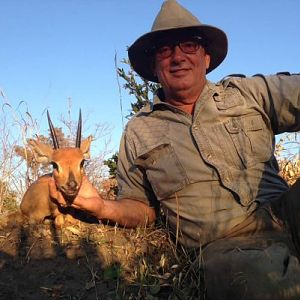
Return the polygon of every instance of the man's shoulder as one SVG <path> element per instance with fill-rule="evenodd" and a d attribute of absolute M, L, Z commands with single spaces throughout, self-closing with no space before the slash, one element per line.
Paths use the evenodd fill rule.
<path fill-rule="evenodd" d="M 150 102 L 143 107 L 137 112 L 132 116 L 128 122 L 128 124 L 135 122 L 136 122 L 136 120 L 141 118 L 149 116 L 151 113 L 153 109 L 153 104 L 154 103 Z"/>
<path fill-rule="evenodd" d="M 243 80 L 247 79 L 247 76 L 243 74 L 229 74 L 224 77 L 219 81 L 215 84 L 220 87 L 221 85 L 224 88 L 228 88 L 226 87 L 231 86 L 231 82 L 232 84 L 233 82 L 238 84 L 238 83 L 243 81 Z"/>
<path fill-rule="evenodd" d="M 217 82 L 216 85 L 225 87 L 238 87 L 241 85 L 246 85 L 244 84 L 251 85 L 252 82 L 254 85 L 258 83 L 267 81 L 270 79 L 275 79 L 284 77 L 288 77 L 296 75 L 300 75 L 299 73 L 292 73 L 284 71 L 285 72 L 277 72 L 276 74 L 272 74 L 268 75 L 258 73 L 250 76 L 247 76 L 243 74 L 233 74 L 227 75 Z"/>
<path fill-rule="evenodd" d="M 131 117 L 129 121 L 127 123 L 125 131 L 127 131 L 131 129 L 138 127 L 136 126 L 141 126 L 141 124 L 145 123 L 145 119 L 147 119 L 151 114 L 153 110 L 153 104 L 151 103 L 149 103 L 146 105 Z"/>
<path fill-rule="evenodd" d="M 266 78 L 269 77 L 262 74 L 256 74 L 252 76 L 247 76 L 243 74 L 230 74 L 221 79 L 220 81 L 216 83 L 216 87 L 220 90 L 224 92 L 228 92 L 230 93 L 234 91 L 239 92 L 246 93 L 250 91 L 255 91 L 260 90 L 260 89 L 265 87 Z M 271 75 L 274 76 L 278 76 L 277 74 L 275 75 Z"/>

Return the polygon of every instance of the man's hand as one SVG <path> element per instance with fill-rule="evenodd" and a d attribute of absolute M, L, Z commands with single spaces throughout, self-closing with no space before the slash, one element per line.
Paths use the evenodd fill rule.
<path fill-rule="evenodd" d="M 61 192 L 57 190 L 55 182 L 53 178 L 50 179 L 49 186 L 50 195 L 53 201 L 62 207 L 67 207 L 67 206 L 84 211 L 100 220 L 101 219 L 109 220 L 123 226 L 133 228 L 131 227 L 144 226 L 153 223 L 157 217 L 154 209 L 143 202 L 133 199 L 128 199 L 126 198 L 115 201 L 107 200 L 103 200 L 99 195 L 97 191 L 85 176 L 84 177 L 78 194 L 72 203 L 73 204 L 68 204 L 65 200 Z"/>
<path fill-rule="evenodd" d="M 103 199 L 99 195 L 97 191 L 94 187 L 88 180 L 86 176 L 84 176 L 78 194 L 71 204 L 68 204 L 65 200 L 61 192 L 57 190 L 55 182 L 53 178 L 50 179 L 49 186 L 49 190 L 51 198 L 59 205 L 62 207 L 65 207 L 69 206 L 86 212 L 94 216 L 98 217 L 101 215 L 101 211 L 103 207 L 104 203 Z"/>

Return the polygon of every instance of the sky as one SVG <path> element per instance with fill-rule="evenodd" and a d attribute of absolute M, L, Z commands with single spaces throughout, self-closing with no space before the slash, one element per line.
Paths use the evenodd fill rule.
<path fill-rule="evenodd" d="M 108 124 L 111 128 L 111 148 L 117 152 L 122 131 L 122 120 L 129 114 L 130 102 L 135 100 L 123 89 L 119 90 L 115 66 L 115 54 L 118 66 L 122 67 L 122 59 L 127 58 L 127 48 L 139 37 L 149 31 L 163 1 L 158 0 L 0 0 L 0 90 L 2 94 L 0 101 L 7 102 L 17 110 L 28 110 L 46 132 L 47 124 L 45 109 L 49 110 L 55 124 L 61 114 L 66 114 L 70 102 L 72 109 L 72 117 L 76 119 L 80 107 L 86 124 L 84 135 L 93 133 L 87 131 L 95 123 Z M 259 73 L 268 74 L 284 71 L 300 73 L 300 25 L 299 20 L 300 0 L 179 0 L 178 2 L 192 12 L 203 23 L 219 27 L 226 32 L 229 42 L 229 51 L 226 59 L 219 67 L 208 75 L 208 80 L 217 81 L 230 74 L 239 73 L 249 76 Z M 6 110 L 0 110 L 0 114 L 6 114 Z M 122 101 L 123 115 L 121 111 L 120 101 Z M 120 78 L 120 86 L 124 84 Z"/>

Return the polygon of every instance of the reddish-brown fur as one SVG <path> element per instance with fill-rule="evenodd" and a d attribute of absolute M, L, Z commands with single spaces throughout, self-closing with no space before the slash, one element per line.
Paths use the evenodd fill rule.
<path fill-rule="evenodd" d="M 51 177 L 55 179 L 56 185 L 58 189 L 63 195 L 67 202 L 71 202 L 76 196 L 79 190 L 84 172 L 83 167 L 83 161 L 89 158 L 90 145 L 92 140 L 91 136 L 81 142 L 80 148 L 63 148 L 53 149 L 49 145 L 41 143 L 36 140 L 30 140 L 29 144 L 35 155 L 36 160 L 41 163 L 53 164 L 53 173 L 42 176 L 28 188 L 21 202 L 20 208 L 23 215 L 29 218 L 29 220 L 36 222 L 40 222 L 47 218 L 54 218 L 57 226 L 63 225 L 65 219 L 64 214 L 72 211 L 70 208 L 63 211 L 50 197 L 48 185 Z"/>

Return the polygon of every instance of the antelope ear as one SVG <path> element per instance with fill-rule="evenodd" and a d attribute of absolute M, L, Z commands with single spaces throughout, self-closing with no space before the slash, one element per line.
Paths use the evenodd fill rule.
<path fill-rule="evenodd" d="M 51 146 L 46 144 L 40 143 L 39 141 L 31 139 L 29 139 L 28 143 L 31 148 L 33 151 L 36 161 L 40 163 L 50 163 L 52 159 L 53 150 Z"/>
<path fill-rule="evenodd" d="M 81 142 L 80 148 L 83 154 L 84 159 L 89 159 L 90 157 L 90 146 L 93 138 L 94 137 L 90 136 L 89 137 Z"/>

